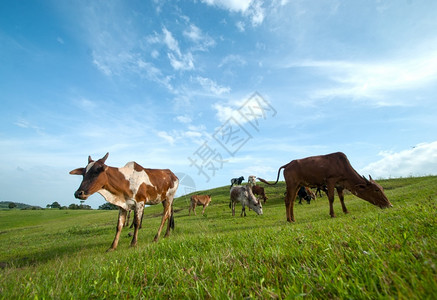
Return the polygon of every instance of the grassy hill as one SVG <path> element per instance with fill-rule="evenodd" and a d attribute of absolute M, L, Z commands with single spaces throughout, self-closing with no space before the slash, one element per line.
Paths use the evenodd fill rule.
<path fill-rule="evenodd" d="M 264 206 L 264 215 L 260 216 L 249 210 L 247 217 L 231 217 L 228 186 L 201 192 L 212 195 L 212 202 L 202 217 L 201 208 L 197 208 L 197 216 L 188 216 L 189 196 L 178 198 L 175 203 L 175 229 L 169 238 L 163 238 L 157 243 L 152 242 L 159 225 L 162 205 L 147 207 L 137 247 L 129 249 L 130 237 L 126 234 L 132 230 L 124 229 L 118 250 L 106 254 L 114 236 L 117 211 L 69 211 L 55 210 L 33 211 L 0 211 L 0 298 L 181 298 L 294 298 L 298 297 L 325 298 L 392 298 L 433 299 L 437 293 L 437 177 L 429 177 L 380 180 L 394 208 L 382 210 L 365 201 L 348 194 L 345 201 L 350 214 L 343 214 L 337 197 L 334 206 L 337 218 L 330 218 L 328 201 L 325 195 L 309 205 L 295 205 L 296 224 L 286 223 L 283 196 L 286 187 L 283 182 L 273 187 L 265 187 L 269 199 Z"/>
<path fill-rule="evenodd" d="M 17 203 L 9 201 L 0 201 L 0 210 L 10 209 L 9 208 L 9 204 L 11 203 L 15 203 L 15 209 L 32 209 L 30 208 L 35 207 L 35 209 L 41 209 L 41 207 L 28 205 L 28 204 L 21 203 Z"/>

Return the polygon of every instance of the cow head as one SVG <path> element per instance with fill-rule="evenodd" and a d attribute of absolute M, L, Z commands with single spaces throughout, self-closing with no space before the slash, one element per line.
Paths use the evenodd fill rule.
<path fill-rule="evenodd" d="M 70 171 L 69 174 L 76 175 L 82 175 L 83 179 L 78 190 L 74 194 L 75 197 L 82 200 L 86 200 L 89 196 L 103 188 L 107 181 L 107 176 L 106 171 L 108 166 L 104 164 L 109 154 L 108 152 L 104 157 L 94 162 L 89 155 L 88 160 L 88 165 L 84 168 L 80 168 Z"/>
<path fill-rule="evenodd" d="M 392 205 L 386 196 L 383 189 L 381 185 L 374 181 L 369 174 L 369 180 L 363 176 L 364 182 L 355 186 L 355 194 L 359 197 L 381 208 L 392 207 Z"/>
<path fill-rule="evenodd" d="M 246 191 L 248 195 L 248 199 L 249 203 L 248 204 L 249 208 L 256 212 L 258 215 L 262 215 L 263 214 L 262 205 L 260 201 L 255 197 L 249 184 L 247 185 L 246 186 Z"/>

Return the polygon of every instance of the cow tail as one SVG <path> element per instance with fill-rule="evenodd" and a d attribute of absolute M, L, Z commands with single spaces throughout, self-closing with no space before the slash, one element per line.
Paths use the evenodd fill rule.
<path fill-rule="evenodd" d="M 279 168 L 277 176 L 276 182 L 272 184 L 273 183 L 270 183 L 263 179 L 258 177 L 257 178 L 262 182 L 269 185 L 276 185 L 278 183 L 281 169 L 285 168 L 288 164 L 286 165 L 284 165 Z"/>

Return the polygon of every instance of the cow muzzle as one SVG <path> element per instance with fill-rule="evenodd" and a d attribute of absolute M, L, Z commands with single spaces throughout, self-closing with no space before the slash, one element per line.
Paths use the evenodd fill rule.
<path fill-rule="evenodd" d="M 83 190 L 77 190 L 74 194 L 75 198 L 83 200 L 86 200 L 88 197 Z"/>

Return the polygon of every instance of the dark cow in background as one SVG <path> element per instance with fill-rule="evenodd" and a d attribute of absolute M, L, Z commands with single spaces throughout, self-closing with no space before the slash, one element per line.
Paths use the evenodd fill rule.
<path fill-rule="evenodd" d="M 325 185 L 321 186 L 317 186 L 316 189 L 315 195 L 316 197 L 318 193 L 320 198 L 321 196 L 322 198 L 322 193 L 321 193 L 322 191 L 326 193 L 327 193 L 327 186 Z"/>
<path fill-rule="evenodd" d="M 339 152 L 331 154 L 316 156 L 295 160 L 279 168 L 276 182 L 272 184 L 260 178 L 258 179 L 266 184 L 273 185 L 279 181 L 280 170 L 284 169 L 283 173 L 285 178 L 287 191 L 285 199 L 286 213 L 287 221 L 291 222 L 295 222 L 293 208 L 296 195 L 300 186 L 321 186 L 326 185 L 330 208 L 330 213 L 331 217 L 335 217 L 333 206 L 334 196 L 334 189 L 336 189 L 341 203 L 343 212 L 348 213 L 347 209 L 344 203 L 344 188 L 350 191 L 356 196 L 382 208 L 391 207 L 392 205 L 385 195 L 382 187 L 369 176 L 369 180 L 363 176 L 359 175 L 351 165 L 345 154 Z"/>
<path fill-rule="evenodd" d="M 299 204 L 302 204 L 302 199 L 306 200 L 308 205 L 309 203 L 310 205 L 311 200 L 315 200 L 315 196 L 313 192 L 307 187 L 301 186 L 298 191 L 297 195 L 299 199 Z"/>
<path fill-rule="evenodd" d="M 232 188 L 233 185 L 242 185 L 240 184 L 244 181 L 244 177 L 242 176 L 238 177 L 240 178 L 232 178 L 231 180 L 231 184 L 230 188 Z"/>
<path fill-rule="evenodd" d="M 167 230 L 165 236 L 169 236 L 170 228 L 174 229 L 173 206 L 173 200 L 179 184 L 178 178 L 168 169 L 147 169 L 134 162 L 127 163 L 124 167 L 118 168 L 105 165 L 109 152 L 104 157 L 94 162 L 89 155 L 88 160 L 88 165 L 84 168 L 79 168 L 71 171 L 70 174 L 77 175 L 82 175 L 83 179 L 78 189 L 74 194 L 77 199 L 85 200 L 96 192 L 100 193 L 107 201 L 119 207 L 119 214 L 114 241 L 108 251 L 115 250 L 117 247 L 122 229 L 125 223 L 126 217 L 129 210 L 134 210 L 134 232 L 131 246 L 135 246 L 137 243 L 138 232 L 143 214 L 144 204 L 151 205 L 162 203 L 164 207 L 164 211 L 160 226 L 154 240 L 157 241 L 163 228 L 164 224 L 168 219 Z"/>
<path fill-rule="evenodd" d="M 258 215 L 262 215 L 263 213 L 262 209 L 262 205 L 255 197 L 249 184 L 245 186 L 240 186 L 232 187 L 230 191 L 230 202 L 229 206 L 232 210 L 232 215 L 235 216 L 235 208 L 236 202 L 240 202 L 242 206 L 242 211 L 240 215 L 241 217 L 244 213 L 244 216 L 246 216 L 245 210 L 245 206 L 249 206 L 249 208 L 255 211 Z"/>
<path fill-rule="evenodd" d="M 211 201 L 211 195 L 194 195 L 190 197 L 191 201 L 189 211 L 189 216 L 191 213 L 191 209 L 194 213 L 195 216 L 196 214 L 195 210 L 196 206 L 197 205 L 201 205 L 203 206 L 202 215 L 204 214 L 205 210 L 205 209 L 209 204 Z"/>
<path fill-rule="evenodd" d="M 263 199 L 263 203 L 265 203 L 266 202 L 268 198 L 266 196 L 264 188 L 258 185 L 254 185 L 253 187 L 252 185 L 252 190 L 253 194 L 258 195 L 260 199 Z"/>

